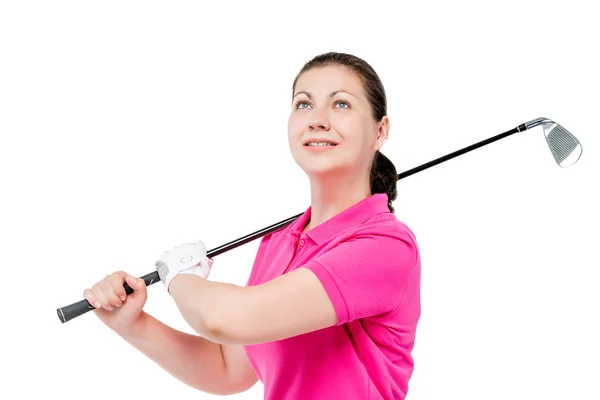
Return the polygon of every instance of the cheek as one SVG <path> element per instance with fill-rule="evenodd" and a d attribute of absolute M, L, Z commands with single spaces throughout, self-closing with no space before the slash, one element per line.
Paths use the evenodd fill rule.
<path fill-rule="evenodd" d="M 294 138 L 298 138 L 302 133 L 301 126 L 301 122 L 297 117 L 292 115 L 288 120 L 288 137 L 291 142 Z"/>
<path fill-rule="evenodd" d="M 366 144 L 369 139 L 368 133 L 369 129 L 361 118 L 341 118 L 332 119 L 332 126 L 343 139 L 343 141 L 347 143 L 352 147 L 361 148 L 366 145 Z"/>

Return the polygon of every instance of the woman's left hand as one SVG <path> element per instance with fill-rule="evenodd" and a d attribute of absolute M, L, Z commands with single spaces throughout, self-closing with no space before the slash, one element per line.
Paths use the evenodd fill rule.
<path fill-rule="evenodd" d="M 207 279 L 210 273 L 211 268 L 214 261 L 207 257 L 207 251 L 206 247 L 202 241 L 195 241 L 183 244 L 165 252 L 155 261 L 155 266 L 163 283 L 168 291 L 170 283 L 174 277 L 180 274 L 194 274 L 203 278 Z"/>

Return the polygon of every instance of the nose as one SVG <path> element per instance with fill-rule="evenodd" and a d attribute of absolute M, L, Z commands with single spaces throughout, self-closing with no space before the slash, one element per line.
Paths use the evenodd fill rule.
<path fill-rule="evenodd" d="M 329 130 L 330 128 L 329 117 L 327 111 L 323 110 L 319 108 L 315 108 L 311 115 L 311 119 L 309 123 L 309 130 Z"/>

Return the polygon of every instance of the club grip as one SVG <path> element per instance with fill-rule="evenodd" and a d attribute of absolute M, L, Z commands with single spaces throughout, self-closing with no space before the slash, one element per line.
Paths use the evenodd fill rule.
<path fill-rule="evenodd" d="M 74 318 L 84 314 L 96 308 L 88 302 L 87 299 L 84 299 L 69 305 L 57 309 L 57 313 L 58 317 L 62 323 L 69 321 Z M 141 277 L 144 281 L 147 287 L 148 286 L 161 280 L 157 271 L 148 274 Z M 124 287 L 127 295 L 133 294 L 133 289 L 126 283 L 124 283 Z"/>

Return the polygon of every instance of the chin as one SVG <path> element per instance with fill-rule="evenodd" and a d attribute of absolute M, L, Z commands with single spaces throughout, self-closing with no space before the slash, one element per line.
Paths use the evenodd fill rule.
<path fill-rule="evenodd" d="M 293 156 L 298 166 L 310 177 L 330 174 L 338 172 L 344 169 L 345 163 L 342 162 L 344 157 L 340 157 L 340 154 L 337 155 L 321 154 L 314 153 L 314 154 L 307 153 L 303 148 L 300 152 L 294 152 Z"/>
<path fill-rule="evenodd" d="M 321 177 L 334 174 L 339 172 L 343 170 L 342 165 L 335 163 L 331 162 L 315 162 L 307 164 L 301 164 L 300 166 L 309 178 L 312 177 Z"/>

